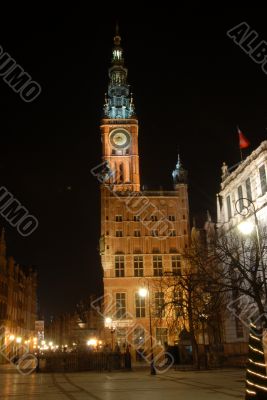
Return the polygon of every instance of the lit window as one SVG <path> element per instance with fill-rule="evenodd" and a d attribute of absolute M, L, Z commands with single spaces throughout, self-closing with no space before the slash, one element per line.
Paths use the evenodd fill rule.
<path fill-rule="evenodd" d="M 145 298 L 140 296 L 139 293 L 136 293 L 135 296 L 135 304 L 136 314 L 136 318 L 140 318 L 145 317 Z"/>
<path fill-rule="evenodd" d="M 176 236 L 176 230 L 175 229 L 171 229 L 170 231 L 169 229 L 169 236 Z"/>
<path fill-rule="evenodd" d="M 154 237 L 158 236 L 158 230 L 152 230 L 151 232 L 151 236 L 155 236 Z"/>
<path fill-rule="evenodd" d="M 119 60 L 121 59 L 122 52 L 120 51 L 122 50 L 116 49 L 114 50 L 113 51 L 113 58 Z"/>

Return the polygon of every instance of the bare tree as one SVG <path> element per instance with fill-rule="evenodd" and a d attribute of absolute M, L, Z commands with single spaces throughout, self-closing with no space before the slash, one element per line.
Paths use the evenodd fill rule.
<path fill-rule="evenodd" d="M 233 301 L 235 301 L 238 307 L 238 299 L 242 298 L 246 305 L 246 309 L 242 308 L 242 314 L 244 318 L 246 313 L 248 318 L 260 321 L 263 328 L 266 323 L 266 284 L 267 280 L 266 271 L 267 241 L 266 229 L 261 226 L 259 232 L 255 232 L 249 236 L 242 235 L 236 228 L 228 232 L 218 231 L 210 245 L 209 250 L 209 258 L 213 264 L 213 280 L 220 283 L 221 290 L 228 291 L 231 295 Z"/>
<path fill-rule="evenodd" d="M 208 254 L 206 246 L 196 231 L 192 238 L 190 248 L 183 254 L 183 265 L 180 271 L 166 273 L 161 279 L 155 282 L 155 286 L 164 293 L 164 301 L 161 305 L 162 310 L 159 316 L 164 318 L 171 332 L 180 332 L 183 328 L 187 328 L 189 333 L 192 345 L 194 362 L 198 367 L 200 366 L 199 349 L 197 337 L 201 330 L 204 323 L 207 331 L 210 326 L 217 330 L 219 318 L 223 300 L 223 293 L 220 289 L 218 282 L 216 283 L 212 276 L 213 271 L 211 269 L 212 263 L 208 261 Z"/>

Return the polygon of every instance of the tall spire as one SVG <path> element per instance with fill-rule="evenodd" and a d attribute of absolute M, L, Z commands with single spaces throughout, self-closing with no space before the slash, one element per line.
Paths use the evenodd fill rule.
<path fill-rule="evenodd" d="M 114 44 L 112 54 L 111 66 L 109 70 L 109 77 L 110 79 L 108 89 L 108 95 L 105 100 L 104 109 L 104 117 L 112 119 L 125 119 L 133 117 L 135 115 L 133 99 L 130 95 L 129 86 L 127 80 L 128 70 L 124 65 L 123 50 L 121 46 L 121 37 L 119 33 L 119 28 L 117 23 L 116 27 L 114 39 Z"/>
<path fill-rule="evenodd" d="M 176 167 L 173 171 L 172 173 L 173 181 L 174 185 L 181 183 L 186 183 L 187 181 L 187 172 L 183 167 L 180 159 L 180 155 L 178 153 L 178 157 Z"/>

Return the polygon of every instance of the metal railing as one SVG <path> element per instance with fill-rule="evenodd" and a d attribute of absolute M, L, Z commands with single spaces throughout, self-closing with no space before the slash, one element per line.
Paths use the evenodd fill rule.
<path fill-rule="evenodd" d="M 75 352 L 71 353 L 57 353 L 41 355 L 39 357 L 39 365 L 38 372 L 63 372 L 86 371 L 107 371 L 129 369 L 131 368 L 131 364 L 128 359 L 126 353 L 121 353 L 109 352 L 111 353 L 98 352 L 84 353 Z"/>

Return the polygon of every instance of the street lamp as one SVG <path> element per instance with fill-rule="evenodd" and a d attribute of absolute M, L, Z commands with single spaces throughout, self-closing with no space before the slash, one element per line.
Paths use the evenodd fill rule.
<path fill-rule="evenodd" d="M 116 328 L 114 323 L 111 317 L 106 317 L 105 320 L 105 325 L 108 329 L 109 328 L 111 335 L 111 349 L 113 352 L 113 344 L 114 338 L 113 338 Z"/>
<path fill-rule="evenodd" d="M 255 227 L 256 233 L 257 243 L 259 254 L 260 257 L 261 255 L 261 245 L 259 233 L 259 225 L 255 206 L 253 201 L 247 198 L 242 197 L 237 200 L 235 204 L 235 207 L 238 214 L 246 218 L 251 216 L 251 213 L 252 213 L 254 217 L 254 224 L 250 221 L 246 219 L 239 224 L 238 228 L 240 232 L 246 235 L 249 235 L 254 229 Z M 252 208 L 252 212 L 251 212 L 251 208 Z"/>
<path fill-rule="evenodd" d="M 156 375 L 156 372 L 154 364 L 153 344 L 152 339 L 152 330 L 151 311 L 150 295 L 149 286 L 149 280 L 147 283 L 147 288 L 143 287 L 139 289 L 139 296 L 143 298 L 149 297 L 148 298 L 148 302 L 149 316 L 149 320 L 150 338 L 151 356 L 150 371 L 151 375 Z"/>

